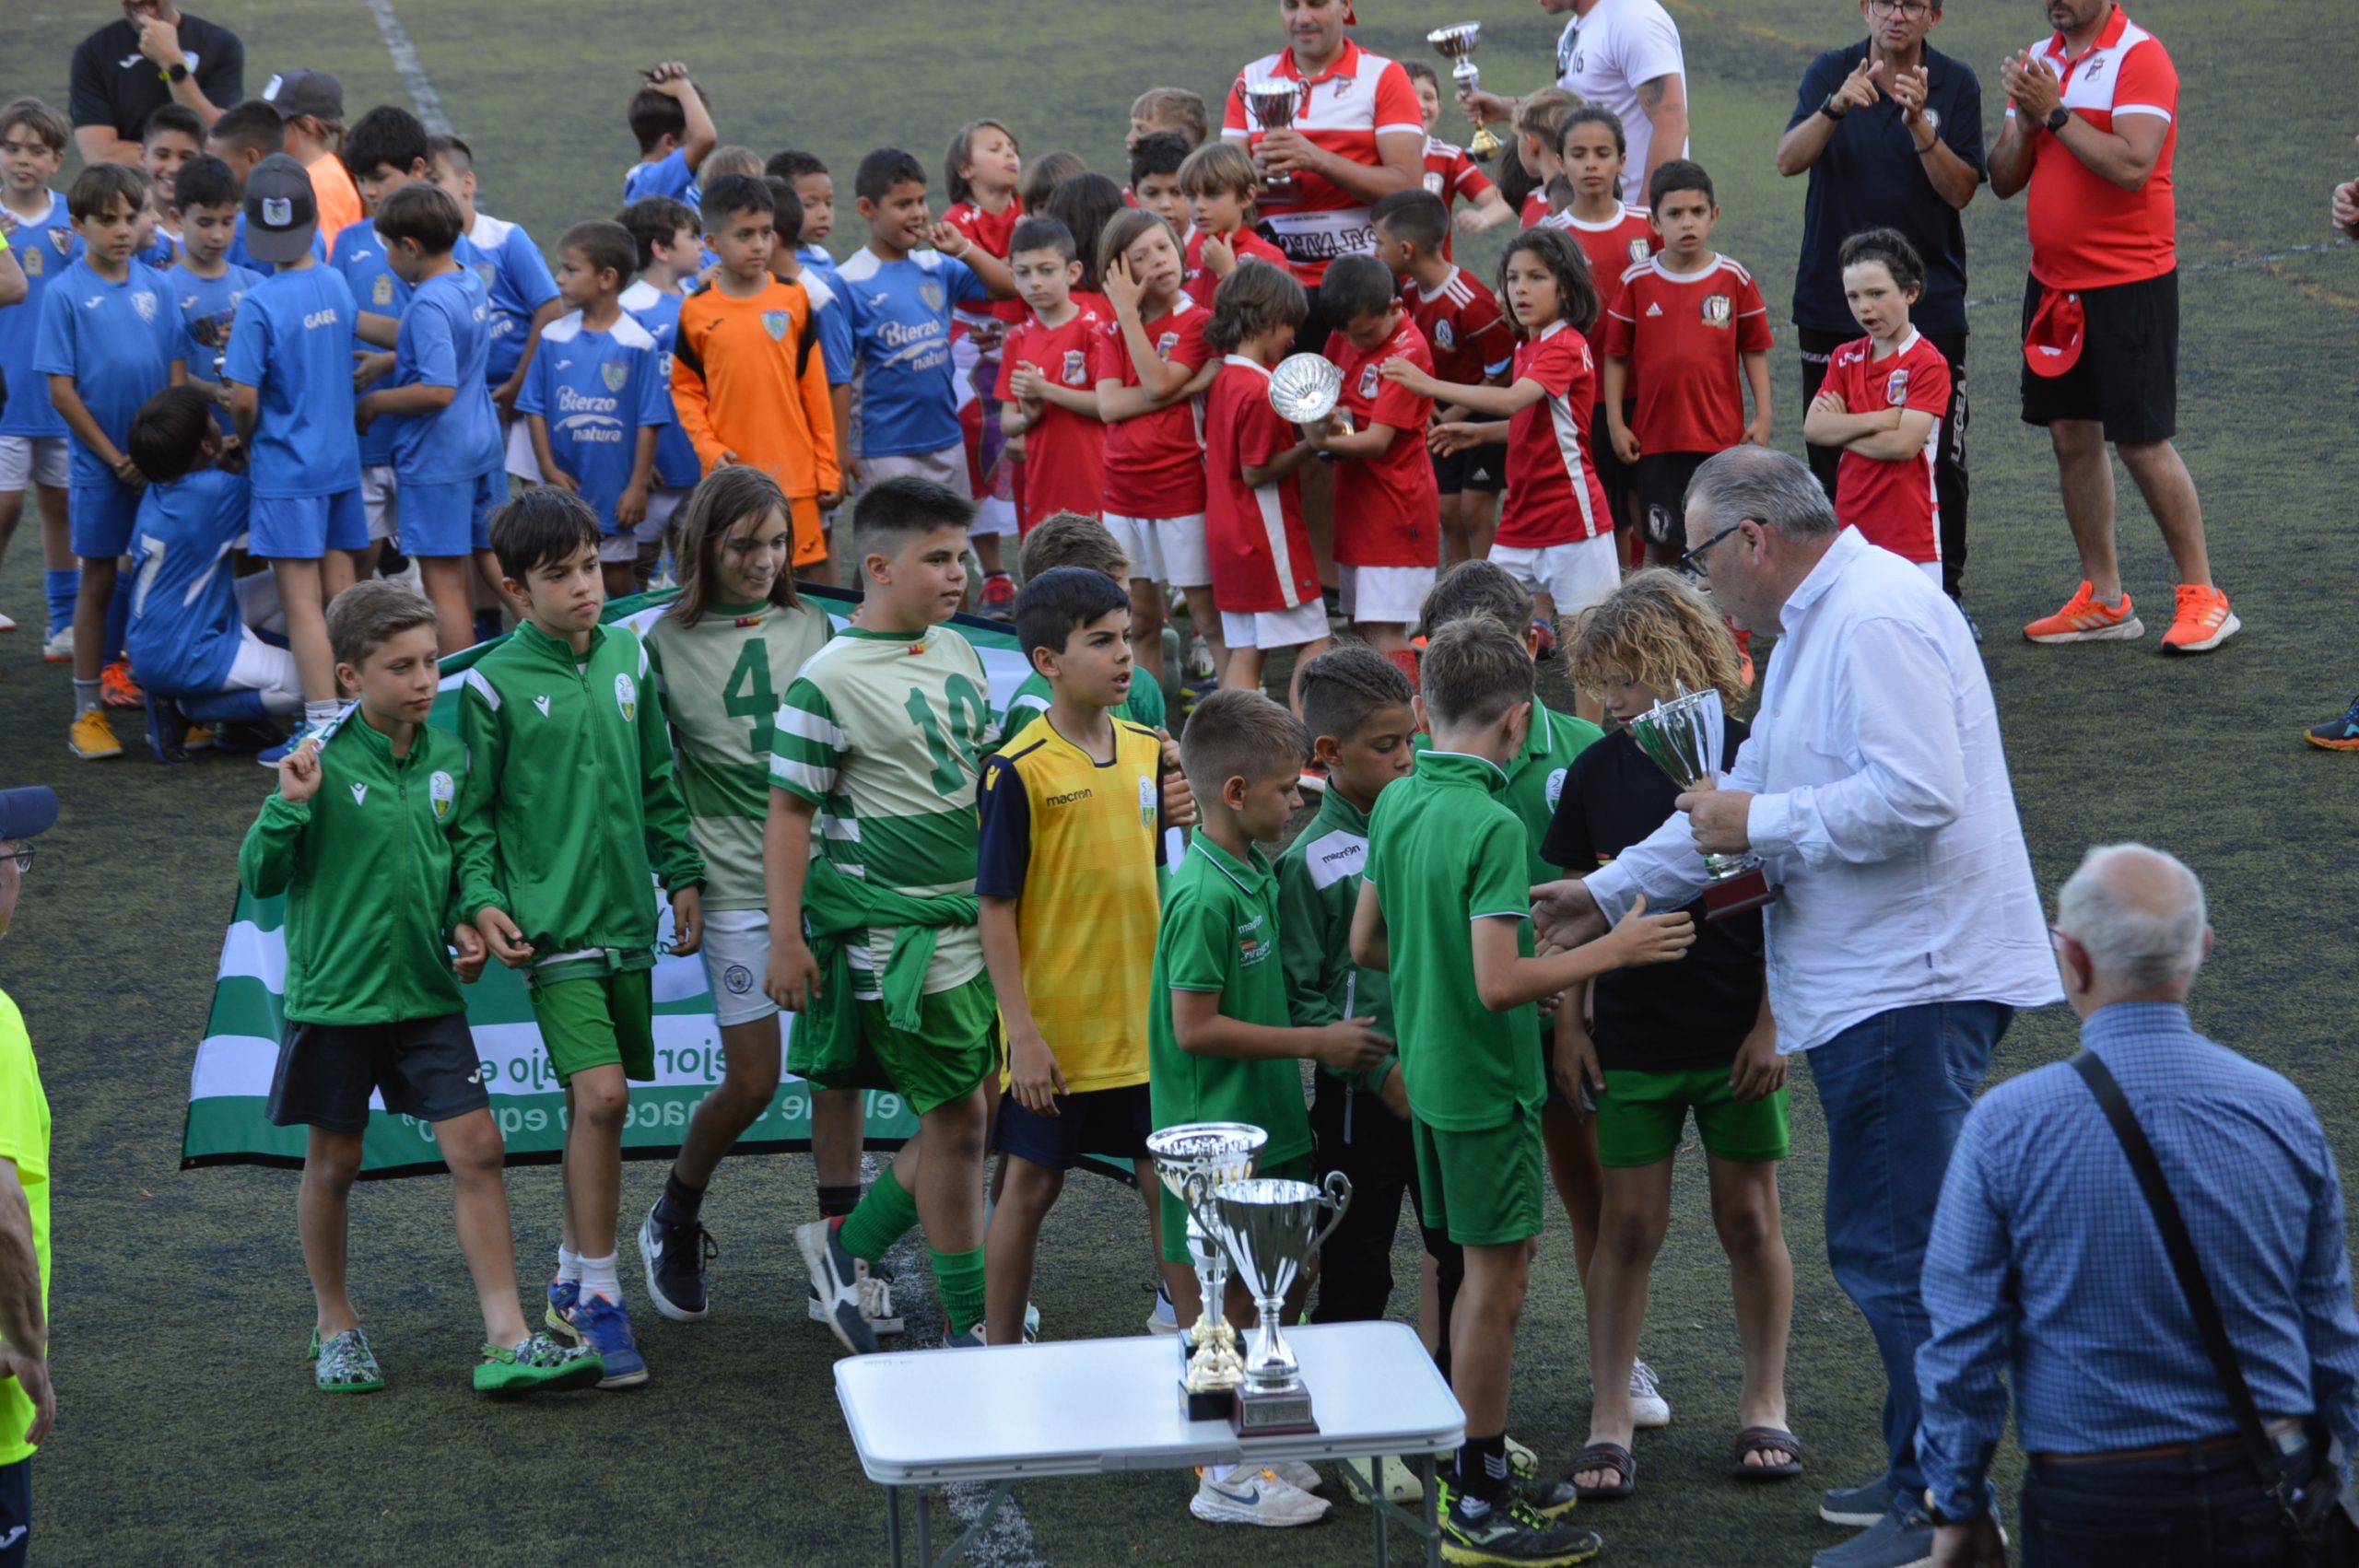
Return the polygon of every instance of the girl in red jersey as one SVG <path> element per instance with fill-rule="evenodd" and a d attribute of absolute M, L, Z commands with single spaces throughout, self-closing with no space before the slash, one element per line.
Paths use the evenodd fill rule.
<path fill-rule="evenodd" d="M 970 538 L 985 573 L 980 606 L 984 613 L 1003 617 L 1011 612 L 1015 588 L 1001 559 L 1001 536 L 1017 532 L 1015 462 L 1006 460 L 995 390 L 1000 369 L 998 349 L 1008 329 L 1028 316 L 1020 300 L 1004 300 L 955 310 L 953 350 L 962 440 L 967 451 L 971 492 L 979 504 Z M 1005 263 L 1015 227 L 1025 212 L 1016 193 L 1024 174 L 1019 146 L 1013 132 L 995 119 L 979 119 L 961 128 L 949 142 L 945 159 L 945 181 L 950 205 L 944 216 L 986 253 Z"/>
<path fill-rule="evenodd" d="M 1554 623 L 1606 595 L 1619 581 L 1607 505 L 1591 462 L 1591 421 L 1600 377 L 1585 333 L 1595 326 L 1602 307 L 1585 259 L 1573 237 L 1560 228 L 1532 228 L 1513 240 L 1500 261 L 1498 291 L 1523 334 L 1507 386 L 1441 383 L 1402 357 L 1386 361 L 1381 374 L 1417 393 L 1495 416 L 1490 422 L 1452 422 L 1437 426 L 1432 441 L 1445 451 L 1504 439 L 1508 446 L 1507 494 L 1488 557 L 1535 594 L 1538 626 L 1553 633 Z M 1595 722 L 1601 711 L 1592 693 L 1578 696 L 1577 712 Z"/>
<path fill-rule="evenodd" d="M 1911 323 L 1909 309 L 1922 292 L 1923 265 L 1909 241 L 1891 229 L 1865 230 L 1846 240 L 1838 253 L 1847 301 L 1867 337 L 1839 346 L 1830 357 L 1827 378 L 1804 417 L 1805 440 L 1841 449 L 1835 510 L 1840 523 L 1858 529 L 1867 540 L 1919 564 L 1940 586 L 1939 504 L 1934 477 L 1939 423 L 1952 394 L 1948 361 Z"/>
<path fill-rule="evenodd" d="M 1559 223 L 1579 243 L 1602 297 L 1611 295 L 1626 267 L 1647 260 L 1661 244 L 1647 209 L 1625 205 L 1619 193 L 1627 154 L 1625 131 L 1617 114 L 1599 104 L 1583 104 L 1566 117 L 1559 129 L 1560 163 L 1573 187 L 1574 198 Z M 1610 440 L 1597 442 L 1594 451 L 1601 485 L 1611 507 L 1616 532 L 1627 542 L 1627 557 L 1634 567 L 1643 562 L 1643 538 L 1631 525 L 1637 515 L 1635 472 L 1617 458 Z M 1602 401 L 1592 415 L 1591 429 L 1609 429 Z M 1626 424 L 1635 415 L 1635 403 L 1623 413 Z"/>

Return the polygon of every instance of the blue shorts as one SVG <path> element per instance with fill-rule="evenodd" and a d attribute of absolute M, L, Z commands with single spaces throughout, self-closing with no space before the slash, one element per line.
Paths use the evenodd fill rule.
<path fill-rule="evenodd" d="M 370 544 L 360 489 L 358 485 L 334 495 L 288 497 L 253 496 L 250 509 L 249 554 L 264 559 L 318 560 L 330 549 L 356 552 L 367 549 Z"/>
<path fill-rule="evenodd" d="M 399 509 L 396 521 L 398 543 L 405 555 L 424 558 L 463 556 L 489 548 L 488 523 L 492 512 L 506 500 L 505 474 L 494 472 L 469 480 L 447 484 L 425 484 L 396 478 Z"/>
<path fill-rule="evenodd" d="M 1085 1153 L 1129 1162 L 1148 1157 L 1146 1140 L 1153 1128 L 1148 1085 L 1139 1084 L 1056 1096 L 1056 1116 L 1042 1116 L 1025 1109 L 1009 1092 L 1001 1094 L 992 1141 L 992 1151 L 1019 1157 L 1044 1168 L 1060 1172 L 1071 1169 Z"/>
<path fill-rule="evenodd" d="M 111 478 L 92 484 L 74 483 L 69 489 L 70 548 L 78 558 L 111 561 L 128 552 L 135 531 L 140 492 Z"/>

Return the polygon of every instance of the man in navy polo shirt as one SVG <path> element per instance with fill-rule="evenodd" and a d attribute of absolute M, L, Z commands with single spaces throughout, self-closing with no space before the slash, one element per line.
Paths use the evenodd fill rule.
<path fill-rule="evenodd" d="M 1954 599 L 1960 595 L 1969 493 L 1965 440 L 1968 420 L 1966 387 L 1966 246 L 1960 215 L 1985 177 L 1980 85 L 1972 68 L 1927 46 L 1926 37 L 1942 20 L 1942 0 L 1860 0 L 1870 35 L 1860 42 L 1818 55 L 1802 78 L 1793 115 L 1775 154 L 1782 175 L 1810 174 L 1792 307 L 1801 348 L 1803 407 L 1820 390 L 1833 349 L 1862 335 L 1845 300 L 1837 252 L 1847 237 L 1870 228 L 1892 228 L 1907 237 L 1926 264 L 1926 289 L 1911 311 L 1912 322 L 1948 361 L 1954 391 L 1942 424 L 1936 470 L 1943 588 Z M 1839 448 L 1809 446 L 1809 464 L 1831 497 L 1836 494 Z"/>

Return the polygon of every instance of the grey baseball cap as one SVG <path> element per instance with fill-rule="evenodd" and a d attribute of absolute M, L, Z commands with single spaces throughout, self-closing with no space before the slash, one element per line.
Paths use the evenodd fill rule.
<path fill-rule="evenodd" d="M 255 259 L 275 264 L 295 262 L 311 251 L 318 222 L 316 197 L 309 172 L 299 160 L 283 153 L 264 158 L 248 176 L 244 191 L 245 247 Z"/>
<path fill-rule="evenodd" d="M 283 120 L 307 116 L 327 121 L 343 120 L 343 94 L 339 81 L 325 73 L 306 69 L 299 69 L 273 76 L 260 96 L 274 106 Z"/>

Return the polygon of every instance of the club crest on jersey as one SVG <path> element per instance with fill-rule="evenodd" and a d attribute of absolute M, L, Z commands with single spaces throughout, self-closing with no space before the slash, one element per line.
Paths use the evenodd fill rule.
<path fill-rule="evenodd" d="M 1448 320 L 1436 321 L 1434 328 L 1434 340 L 1437 345 L 1446 352 L 1453 350 L 1455 346 L 1455 330 Z"/>
<path fill-rule="evenodd" d="M 1358 389 L 1358 395 L 1363 398 L 1373 399 L 1377 394 L 1379 378 L 1378 365 L 1372 361 L 1363 368 Z"/>
<path fill-rule="evenodd" d="M 1429 193 L 1438 196 L 1442 195 L 1445 188 L 1445 178 L 1439 171 L 1428 170 L 1422 177 L 1423 187 Z"/>
<path fill-rule="evenodd" d="M 1561 798 L 1568 771 L 1564 768 L 1556 768 L 1551 772 L 1546 781 L 1544 793 L 1546 802 L 1551 812 L 1555 811 Z"/>
<path fill-rule="evenodd" d="M 920 296 L 929 310 L 938 312 L 945 309 L 946 301 L 946 293 L 941 285 L 933 281 L 927 281 L 921 284 L 919 290 Z"/>
<path fill-rule="evenodd" d="M 1716 327 L 1726 327 L 1732 318 L 1732 301 L 1727 294 L 1714 293 L 1707 297 L 1702 302 L 1700 313 L 1705 324 Z"/>
<path fill-rule="evenodd" d="M 617 673 L 615 679 L 614 689 L 616 699 L 622 717 L 628 721 L 635 718 L 637 690 L 635 684 L 628 673 Z"/>
<path fill-rule="evenodd" d="M 63 256 L 68 253 L 74 238 L 70 230 L 63 227 L 55 227 L 47 230 L 47 237 L 52 246 L 59 255 Z"/>
<path fill-rule="evenodd" d="M 774 342 L 782 342 L 784 334 L 791 322 L 791 312 L 784 310 L 770 310 L 760 313 L 762 324 Z"/>
<path fill-rule="evenodd" d="M 390 273 L 378 275 L 372 287 L 371 299 L 373 304 L 383 306 L 392 304 L 393 297 L 393 280 Z"/>
<path fill-rule="evenodd" d="M 365 798 L 368 791 L 367 783 L 356 781 L 349 786 L 354 800 L 357 806 L 365 802 Z"/>
<path fill-rule="evenodd" d="M 1086 383 L 1086 353 L 1080 349 L 1066 350 L 1061 380 L 1064 385 L 1079 388 Z"/>
<path fill-rule="evenodd" d="M 628 363 L 620 361 L 603 362 L 600 368 L 600 380 L 608 391 L 620 392 L 628 382 L 629 372 Z"/>
<path fill-rule="evenodd" d="M 446 820 L 452 807 L 455 797 L 455 782 L 450 772 L 438 770 L 430 775 L 428 793 L 432 813 L 437 821 Z"/>
<path fill-rule="evenodd" d="M 22 255 L 22 269 L 30 278 L 44 275 L 45 264 L 42 256 L 37 249 L 26 248 Z M 53 239 L 57 231 L 52 230 Z"/>
<path fill-rule="evenodd" d="M 1153 827 L 1156 813 L 1156 782 L 1153 778 L 1143 776 L 1139 780 L 1138 793 L 1142 823 L 1143 826 Z"/>
<path fill-rule="evenodd" d="M 492 287 L 496 275 L 496 269 L 489 262 L 475 263 L 470 269 L 487 290 Z"/>
<path fill-rule="evenodd" d="M 157 297 L 152 291 L 139 290 L 131 296 L 135 310 L 144 323 L 151 323 L 156 320 L 158 310 Z"/>
<path fill-rule="evenodd" d="M 1176 332 L 1167 332 L 1159 335 L 1156 347 L 1157 359 L 1168 360 L 1171 352 L 1175 349 L 1180 340 L 1180 333 Z"/>
<path fill-rule="evenodd" d="M 1906 403 L 1910 372 L 1906 368 L 1892 370 L 1887 378 L 1885 389 L 1886 401 L 1889 405 L 1900 405 Z"/>
<path fill-rule="evenodd" d="M 1632 263 L 1641 263 L 1649 260 L 1651 252 L 1648 240 L 1643 238 L 1634 238 L 1628 242 L 1627 254 Z"/>

